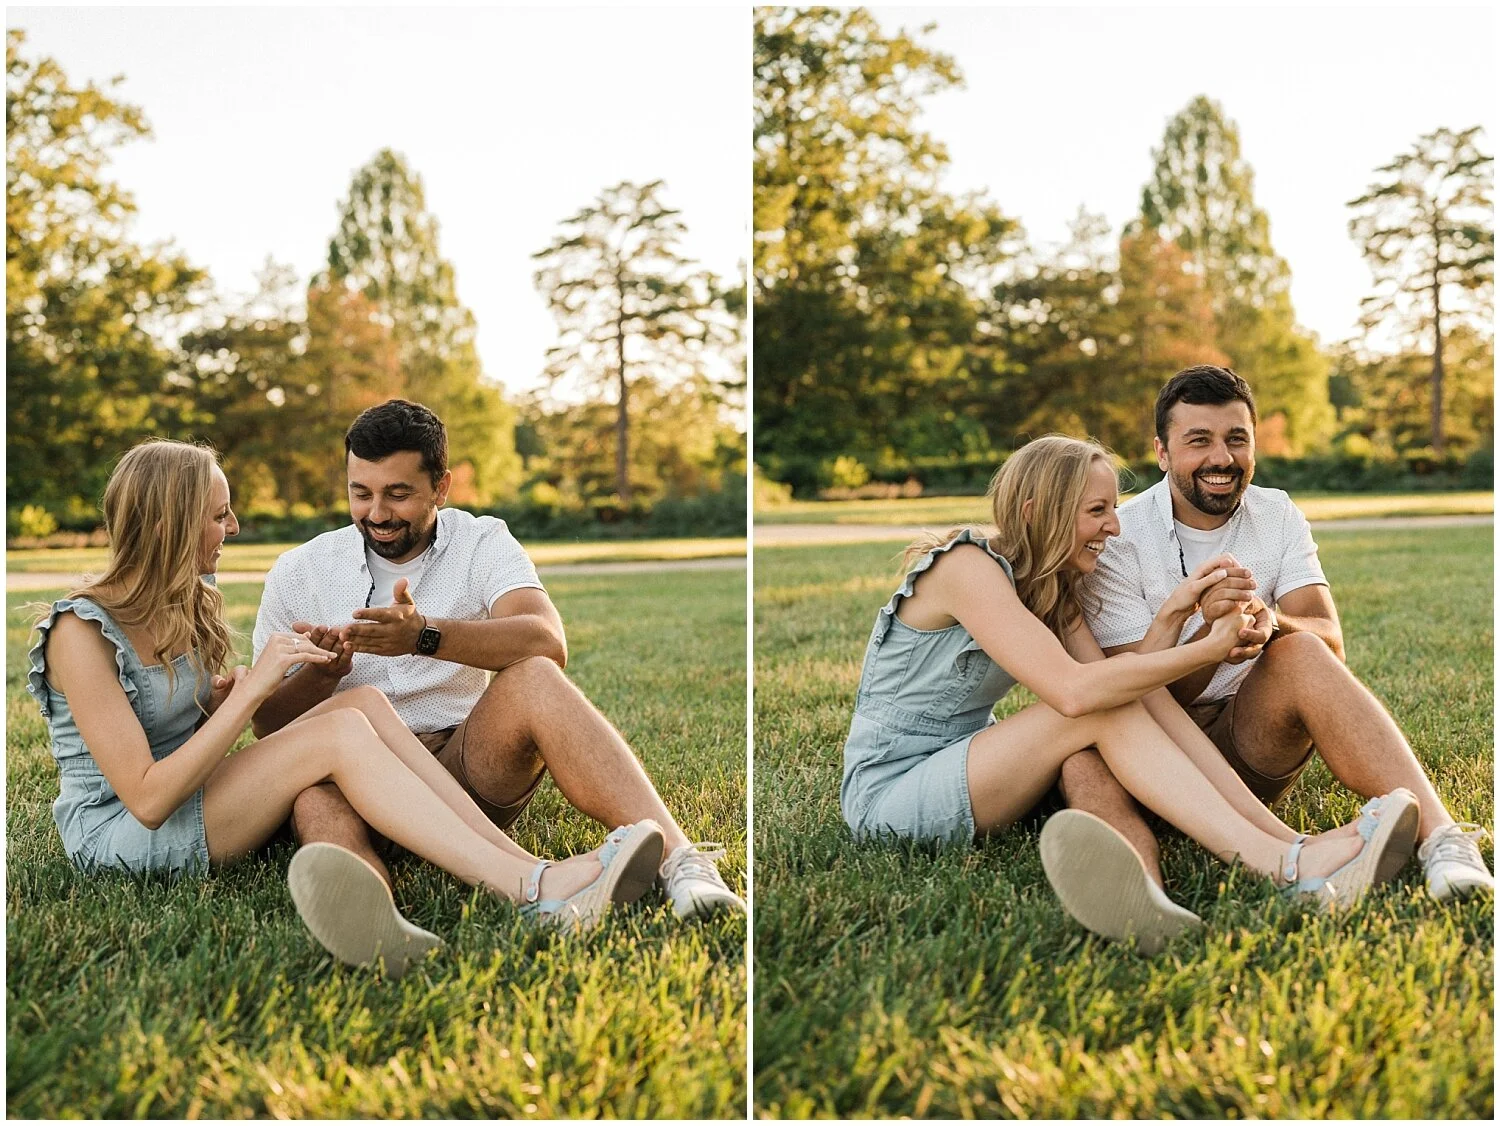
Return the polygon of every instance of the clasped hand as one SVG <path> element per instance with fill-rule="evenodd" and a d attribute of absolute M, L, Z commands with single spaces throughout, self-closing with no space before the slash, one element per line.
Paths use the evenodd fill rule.
<path fill-rule="evenodd" d="M 1272 612 L 1255 592 L 1256 586 L 1252 573 L 1230 555 L 1224 554 L 1206 563 L 1195 572 L 1194 578 L 1200 580 L 1208 570 L 1223 570 L 1223 577 L 1203 585 L 1198 596 L 1197 607 L 1209 625 L 1221 618 L 1233 614 L 1249 615 L 1251 622 L 1240 629 L 1237 643 L 1225 659 L 1226 663 L 1237 664 L 1257 657 L 1272 634 Z M 1178 587 L 1179 592 L 1195 580 L 1190 579 Z"/>
<path fill-rule="evenodd" d="M 226 675 L 212 677 L 208 713 L 213 714 L 236 690 L 248 691 L 257 703 L 268 697 L 279 685 L 289 670 L 299 664 L 315 667 L 335 664 L 340 659 L 337 652 L 315 642 L 301 631 L 272 634 L 252 667 L 241 665 L 231 668 Z"/>
<path fill-rule="evenodd" d="M 357 609 L 352 615 L 355 621 L 341 627 L 319 625 L 301 621 L 293 623 L 293 629 L 334 656 L 333 662 L 309 667 L 318 675 L 326 676 L 336 681 L 351 672 L 354 653 L 367 653 L 384 656 L 400 656 L 414 653 L 419 636 L 427 621 L 418 611 L 410 594 L 408 581 L 402 577 L 394 585 L 392 606 Z"/>

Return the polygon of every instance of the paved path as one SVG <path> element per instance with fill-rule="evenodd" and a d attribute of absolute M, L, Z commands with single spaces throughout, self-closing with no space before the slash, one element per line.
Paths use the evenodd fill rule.
<path fill-rule="evenodd" d="M 747 560 L 743 555 L 683 560 L 650 560 L 615 562 L 588 562 L 539 566 L 538 571 L 544 577 L 559 577 L 643 573 L 674 571 L 709 571 L 745 569 Z M 14 572 L 6 575 L 6 591 L 18 592 L 70 588 L 79 584 L 83 576 L 76 574 L 37 572 Z M 219 583 L 253 582 L 260 583 L 265 579 L 265 571 L 226 571 L 218 573 Z"/>
<path fill-rule="evenodd" d="M 824 524 L 765 524 L 755 526 L 753 543 L 758 547 L 776 547 L 863 542 L 896 541 L 910 542 L 935 526 L 909 525 Z M 1493 525 L 1494 514 L 1472 515 L 1402 516 L 1355 518 L 1311 522 L 1315 532 L 1479 525 Z"/>

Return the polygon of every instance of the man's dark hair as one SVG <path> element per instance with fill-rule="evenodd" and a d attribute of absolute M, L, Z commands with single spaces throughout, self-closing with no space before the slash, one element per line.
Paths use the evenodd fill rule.
<path fill-rule="evenodd" d="M 1236 401 L 1244 402 L 1248 407 L 1253 425 L 1258 418 L 1253 395 L 1246 381 L 1230 369 L 1211 365 L 1199 365 L 1182 370 L 1173 376 L 1158 394 L 1155 407 L 1155 426 L 1157 438 L 1165 445 L 1170 411 L 1179 402 L 1195 405 L 1218 405 Z"/>
<path fill-rule="evenodd" d="M 394 399 L 364 410 L 351 425 L 345 436 L 346 455 L 350 453 L 365 461 L 378 462 L 398 452 L 413 451 L 420 453 L 422 466 L 435 486 L 448 469 L 448 446 L 445 425 L 435 414 L 423 405 L 400 399 Z"/>

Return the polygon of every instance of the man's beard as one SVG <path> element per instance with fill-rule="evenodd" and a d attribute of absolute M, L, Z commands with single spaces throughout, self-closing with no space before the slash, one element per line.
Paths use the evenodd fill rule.
<path fill-rule="evenodd" d="M 383 542 L 372 537 L 368 521 L 361 521 L 358 526 L 368 548 L 381 557 L 387 559 L 397 559 L 410 553 L 425 541 L 430 541 L 433 527 L 418 531 L 411 524 L 403 522 L 398 525 L 374 525 L 382 531 L 391 531 L 398 527 L 404 530 L 395 539 Z"/>
<path fill-rule="evenodd" d="M 1171 475 L 1179 493 L 1190 505 L 1206 515 L 1220 516 L 1232 513 L 1238 505 L 1249 482 L 1245 472 L 1236 466 L 1199 469 L 1195 474 L 1185 476 L 1174 471 Z M 1225 495 L 1205 492 L 1198 479 L 1202 475 L 1232 475 L 1236 480 L 1231 491 Z"/>

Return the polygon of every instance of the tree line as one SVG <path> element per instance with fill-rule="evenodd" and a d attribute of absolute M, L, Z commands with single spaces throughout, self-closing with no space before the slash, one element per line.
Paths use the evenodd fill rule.
<path fill-rule="evenodd" d="M 484 374 L 475 345 L 476 319 L 458 298 L 453 265 L 441 253 L 438 220 L 427 207 L 421 177 L 398 152 L 383 149 L 354 173 L 328 242 L 325 265 L 310 279 L 268 259 L 252 297 L 235 300 L 217 294 L 207 273 L 174 247 L 142 247 L 130 238 L 133 199 L 106 171 L 115 148 L 151 135 L 145 114 L 104 86 L 72 83 L 55 60 L 27 55 L 23 31 L 7 31 L 7 482 L 9 534 L 37 534 L 94 520 L 105 480 L 120 453 L 149 434 L 209 440 L 221 453 L 243 511 L 310 516 L 343 500 L 342 435 L 356 412 L 397 395 L 430 405 L 448 424 L 455 477 L 453 502 L 477 508 L 537 506 L 551 516 L 640 516 L 661 500 L 743 489 L 746 443 L 738 418 L 744 392 L 743 293 L 690 262 L 681 252 L 682 218 L 663 202 L 664 184 L 619 183 L 559 224 L 559 234 L 535 255 L 535 282 L 558 323 L 559 343 L 546 360 L 545 390 L 513 399 Z"/>
<path fill-rule="evenodd" d="M 1372 292 L 1363 304 L 1363 335 L 1325 348 L 1297 323 L 1290 295 L 1291 269 L 1271 243 L 1269 217 L 1255 202 L 1253 173 L 1232 118 L 1208 96 L 1196 97 L 1167 123 L 1136 216 L 1120 232 L 1081 208 L 1063 247 L 1043 250 L 1029 243 L 1020 221 L 981 195 L 954 195 L 940 185 L 949 155 L 919 124 L 922 98 L 963 82 L 955 60 L 906 33 L 887 34 L 865 9 L 759 9 L 755 16 L 754 100 L 755 459 L 763 474 L 803 490 L 855 484 L 870 472 L 888 476 L 925 460 L 990 460 L 1031 436 L 1054 430 L 1095 436 L 1129 459 L 1149 454 L 1151 406 L 1164 376 L 1197 362 L 1232 366 L 1252 381 L 1261 407 L 1260 447 L 1271 455 L 1335 452 L 1390 459 L 1417 451 L 1442 459 L 1493 447 L 1492 158 L 1481 151 L 1480 129 L 1438 129 L 1377 170 L 1366 193 L 1349 202 L 1349 231 L 1372 267 Z"/>

